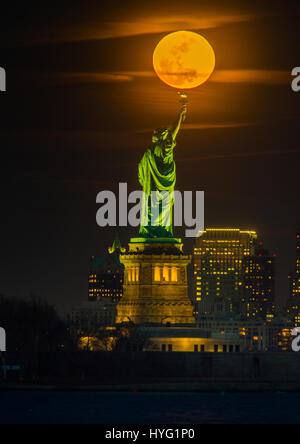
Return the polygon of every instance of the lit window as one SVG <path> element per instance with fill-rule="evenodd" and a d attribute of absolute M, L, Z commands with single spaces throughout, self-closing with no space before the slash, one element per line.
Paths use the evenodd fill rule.
<path fill-rule="evenodd" d="M 178 280 L 178 271 L 177 267 L 172 267 L 171 272 L 172 279 L 171 279 L 173 282 L 177 282 Z"/>
<path fill-rule="evenodd" d="M 154 280 L 158 282 L 159 281 L 161 280 L 160 273 L 160 266 L 159 268 L 158 266 L 154 268 Z"/>
<path fill-rule="evenodd" d="M 165 281 L 169 281 L 170 279 L 170 275 L 169 271 L 170 273 L 169 267 L 165 266 L 163 268 L 163 280 Z"/>

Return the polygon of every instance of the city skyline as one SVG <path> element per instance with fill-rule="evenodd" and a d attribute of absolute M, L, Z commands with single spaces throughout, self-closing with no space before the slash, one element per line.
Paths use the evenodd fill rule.
<path fill-rule="evenodd" d="M 205 227 L 233 227 L 257 232 L 268 249 L 277 255 L 277 295 L 282 304 L 288 296 L 288 277 L 294 266 L 294 235 L 300 219 L 298 197 L 297 167 L 299 160 L 298 128 L 300 95 L 291 90 L 292 69 L 300 64 L 297 58 L 299 43 L 298 21 L 299 5 L 293 1 L 288 8 L 276 2 L 251 2 L 251 6 L 235 0 L 228 3 L 225 10 L 222 2 L 166 2 L 163 6 L 157 2 L 146 8 L 133 0 L 125 4 L 116 0 L 104 8 L 97 1 L 85 6 L 66 2 L 63 6 L 52 2 L 41 7 L 33 3 L 20 6 L 17 17 L 10 5 L 5 5 L 1 21 L 1 65 L 6 69 L 8 90 L 0 96 L 1 121 L 0 126 L 4 155 L 1 172 L 3 217 L 0 238 L 2 247 L 0 292 L 9 297 L 27 297 L 33 292 L 63 310 L 81 301 L 86 292 L 86 277 L 90 256 L 101 254 L 114 239 L 116 231 L 109 228 L 101 230 L 96 224 L 96 194 L 105 189 L 115 191 L 119 182 L 128 182 L 130 190 L 137 190 L 136 167 L 146 147 L 151 144 L 151 135 L 154 127 L 174 121 L 178 109 L 177 94 L 156 79 L 152 67 L 152 52 L 159 40 L 170 31 L 185 28 L 198 31 L 212 43 L 216 54 L 216 70 L 209 82 L 191 93 L 187 119 L 179 136 L 176 157 L 178 168 L 178 190 L 205 190 Z M 137 230 L 118 228 L 122 244 L 126 245 Z M 192 252 L 193 240 L 185 241 L 185 252 Z M 63 15 L 69 16 L 67 26 L 59 19 Z M 176 236 L 182 237 L 182 231 L 175 229 Z"/>
<path fill-rule="evenodd" d="M 219 315 L 226 316 L 232 314 L 241 316 L 241 319 L 259 319 L 263 321 L 270 322 L 279 315 L 286 313 L 292 308 L 291 314 L 296 313 L 295 320 L 298 326 L 298 316 L 295 304 L 300 305 L 297 296 L 299 292 L 299 233 L 296 234 L 296 254 L 295 271 L 289 275 L 289 298 L 282 304 L 278 304 L 275 289 L 277 256 L 267 250 L 256 232 L 237 229 L 220 229 L 208 228 L 196 239 L 192 256 L 193 258 L 188 275 L 189 296 L 194 306 L 194 314 L 196 321 L 204 316 Z M 110 300 L 117 306 L 123 295 L 124 268 L 121 263 L 128 253 L 122 245 L 117 235 L 112 246 L 101 256 L 92 256 L 88 280 L 88 301 L 95 302 Z M 175 275 L 171 269 L 167 272 L 163 269 L 159 271 L 153 268 L 154 281 L 163 279 L 169 282 L 169 277 Z M 135 265 L 125 280 L 132 282 L 139 282 L 141 270 Z"/>

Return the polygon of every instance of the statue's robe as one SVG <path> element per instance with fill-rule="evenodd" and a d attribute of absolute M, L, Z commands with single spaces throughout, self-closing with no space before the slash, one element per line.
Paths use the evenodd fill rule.
<path fill-rule="evenodd" d="M 176 167 L 173 156 L 173 151 L 176 143 L 172 138 L 172 144 L 167 145 L 163 141 L 153 146 L 146 151 L 139 165 L 139 181 L 143 189 L 144 195 L 142 205 L 140 236 L 148 238 L 153 238 L 173 237 L 172 222 L 172 209 L 174 202 L 173 197 L 176 181 Z M 159 218 L 154 216 L 159 214 Z"/>

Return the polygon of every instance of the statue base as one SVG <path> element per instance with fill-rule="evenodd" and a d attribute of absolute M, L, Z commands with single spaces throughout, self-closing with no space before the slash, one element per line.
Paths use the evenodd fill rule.
<path fill-rule="evenodd" d="M 129 253 L 150 252 L 159 254 L 166 253 L 178 254 L 183 252 L 183 245 L 180 238 L 131 238 L 129 245 Z"/>
<path fill-rule="evenodd" d="M 149 243 L 153 244 L 157 243 L 159 244 L 163 243 L 174 244 L 181 244 L 181 239 L 177 238 L 132 238 L 130 241 L 130 243 L 145 243 L 145 244 Z"/>
<path fill-rule="evenodd" d="M 183 245 L 180 239 L 161 238 L 149 239 L 133 238 L 129 244 L 129 253 L 120 255 L 120 260 L 125 266 L 123 296 L 117 307 L 117 324 L 126 323 L 132 323 L 136 325 L 146 325 L 159 326 L 166 325 L 171 326 L 194 325 L 193 306 L 188 296 L 187 267 L 191 262 L 191 256 L 182 254 Z"/>

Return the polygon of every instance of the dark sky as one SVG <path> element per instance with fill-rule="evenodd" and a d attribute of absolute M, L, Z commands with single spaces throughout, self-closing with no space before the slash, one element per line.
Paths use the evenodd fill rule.
<path fill-rule="evenodd" d="M 277 298 L 282 302 L 287 296 L 287 276 L 294 266 L 295 232 L 300 220 L 299 201 L 299 123 L 300 95 L 291 90 L 291 70 L 300 64 L 299 1 L 271 1 L 145 1 L 115 2 L 25 2 L 17 6 L 1 5 L 0 32 L 0 65 L 7 71 L 7 93 L 0 93 L 1 169 L 1 256 L 0 293 L 13 297 L 36 294 L 56 304 L 59 309 L 66 310 L 87 297 L 87 278 L 90 255 L 100 255 L 112 242 L 117 231 L 113 228 L 100 229 L 95 222 L 97 193 L 103 190 L 115 190 L 118 182 L 128 182 L 131 189 L 138 189 L 137 165 L 144 151 L 150 144 L 152 129 L 173 122 L 179 109 L 176 91 L 166 86 L 152 73 L 152 52 L 163 35 L 174 30 L 187 29 L 199 31 L 214 46 L 217 62 L 216 71 L 208 83 L 191 92 L 187 121 L 179 136 L 176 150 L 177 188 L 181 190 L 204 190 L 206 194 L 206 227 L 255 229 L 270 251 L 277 254 Z M 120 228 L 118 232 L 124 245 L 136 231 Z M 185 250 L 190 252 L 194 242 L 187 240 Z"/>

